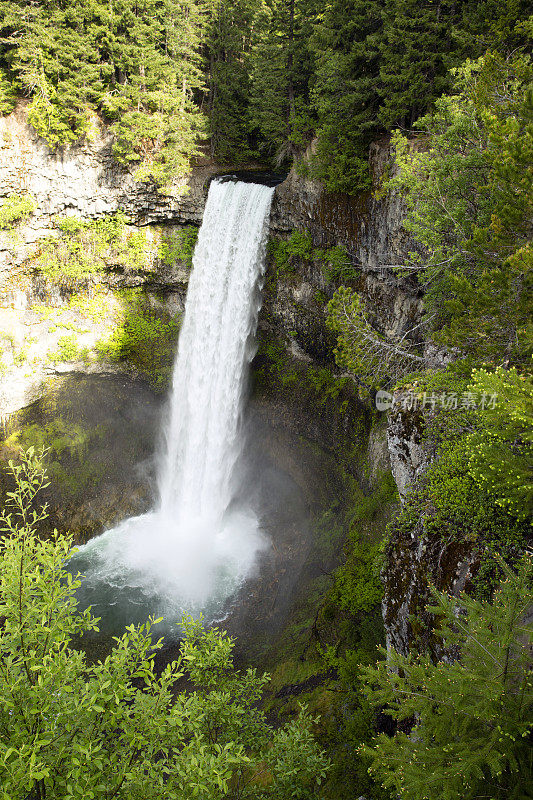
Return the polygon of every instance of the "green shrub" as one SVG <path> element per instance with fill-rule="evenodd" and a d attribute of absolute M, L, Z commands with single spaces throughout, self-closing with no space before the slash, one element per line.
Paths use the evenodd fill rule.
<path fill-rule="evenodd" d="M 192 267 L 192 259 L 198 235 L 198 228 L 192 225 L 188 225 L 171 234 L 163 234 L 159 252 L 160 259 L 165 265 L 172 266 L 177 262 L 181 262 L 188 267 Z"/>
<path fill-rule="evenodd" d="M 48 353 L 48 360 L 55 362 L 73 362 L 87 359 L 88 355 L 88 348 L 80 348 L 76 334 L 64 335 L 58 340 L 57 349 Z"/>
<path fill-rule="evenodd" d="M 161 389 L 165 388 L 169 380 L 175 355 L 176 343 L 180 325 L 179 320 L 150 308 L 138 292 L 122 292 L 125 308 L 125 314 L 122 322 L 107 339 L 99 341 L 96 346 L 100 357 L 114 361 L 124 361 L 130 363 L 146 376 L 154 388 Z"/>
<path fill-rule="evenodd" d="M 182 620 L 184 635 L 178 658 L 156 673 L 155 656 L 163 644 L 153 634 L 154 619 L 141 626 L 130 626 L 118 636 L 106 660 L 89 663 L 80 645 L 85 635 L 98 630 L 98 621 L 89 610 L 80 611 L 75 594 L 81 581 L 69 573 L 66 566 L 73 553 L 71 538 L 56 533 L 49 539 L 38 538 L 37 528 L 46 518 L 46 509 L 34 506 L 37 493 L 47 485 L 40 456 L 31 447 L 19 464 L 9 463 L 16 485 L 0 518 L 3 536 L 0 542 L 0 616 L 2 623 L 0 686 L 0 787 L 4 800 L 98 798 L 121 800 L 198 797 L 231 798 L 237 785 L 241 799 L 283 800 L 288 797 L 305 800 L 315 797 L 329 765 L 311 734 L 315 721 L 304 709 L 289 723 L 275 729 L 259 706 L 268 677 L 251 668 L 239 673 L 233 666 L 233 640 L 216 628 L 206 629 L 188 617 Z M 189 685 L 187 691 L 177 688 L 186 671 Z"/>
<path fill-rule="evenodd" d="M 12 229 L 33 213 L 37 207 L 36 201 L 31 195 L 27 194 L 20 195 L 13 193 L 3 200 L 0 206 L 0 229 Z"/>
<path fill-rule="evenodd" d="M 356 274 L 352 261 L 345 248 L 340 245 L 324 249 L 314 247 L 311 234 L 308 230 L 293 230 L 288 239 L 270 238 L 268 245 L 268 253 L 273 262 L 278 275 L 289 275 L 295 273 L 300 262 L 309 263 L 315 262 L 319 264 L 324 275 L 328 281 L 353 280 Z"/>
<path fill-rule="evenodd" d="M 499 576 L 493 554 L 501 554 L 510 561 L 517 560 L 525 544 L 533 511 L 532 500 L 531 453 L 533 418 L 530 379 L 513 369 L 492 371 L 476 370 L 469 376 L 450 368 L 437 373 L 420 376 L 413 382 L 407 382 L 404 388 L 421 395 L 442 392 L 459 397 L 457 409 L 445 410 L 439 407 L 423 416 L 424 425 L 423 438 L 425 448 L 433 459 L 408 496 L 394 525 L 394 531 L 408 537 L 423 519 L 424 533 L 446 545 L 468 543 L 479 558 L 480 567 L 475 580 L 476 592 L 481 596 L 489 596 Z M 467 391 L 475 398 L 476 408 L 461 407 L 461 395 Z M 494 409 L 488 401 L 491 397 L 495 398 Z"/>
<path fill-rule="evenodd" d="M 268 245 L 268 251 L 273 260 L 276 270 L 280 274 L 289 274 L 295 271 L 299 261 L 311 261 L 313 257 L 313 246 L 311 234 L 307 231 L 298 231 L 296 230 L 291 233 L 290 237 L 286 240 L 275 238 L 270 239 Z"/>
<path fill-rule="evenodd" d="M 39 251 L 33 265 L 40 271 L 51 278 L 65 277 L 78 279 L 104 271 L 117 266 L 127 269 L 148 269 L 151 263 L 149 247 L 144 230 L 127 230 L 125 214 L 118 213 L 95 220 L 83 220 L 71 217 L 56 218 L 55 224 L 59 233 L 58 237 L 49 237 L 39 242 Z"/>

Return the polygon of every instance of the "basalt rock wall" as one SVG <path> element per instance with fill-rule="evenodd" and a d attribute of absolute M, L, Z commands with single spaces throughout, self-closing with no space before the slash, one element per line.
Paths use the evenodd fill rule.
<path fill-rule="evenodd" d="M 99 364 L 88 367 L 82 363 L 44 366 L 38 350 L 47 347 L 40 317 L 31 317 L 36 299 L 59 307 L 67 300 L 61 290 L 48 287 L 43 295 L 42 279 L 27 268 L 28 258 L 42 237 L 56 234 L 53 219 L 57 215 L 92 219 L 122 211 L 131 225 L 155 233 L 161 225 L 168 231 L 179 226 L 200 224 L 211 177 L 231 169 L 206 159 L 195 166 L 188 180 L 176 183 L 171 194 L 162 195 L 150 184 L 136 182 L 133 170 L 120 167 L 112 156 L 112 135 L 96 124 L 92 141 L 53 152 L 28 126 L 23 103 L 13 114 L 0 120 L 0 201 L 13 193 L 29 193 L 35 198 L 37 210 L 14 231 L 0 231 L 0 326 L 13 342 L 30 331 L 35 363 L 9 364 L 1 376 L 0 417 L 8 415 L 45 395 L 47 376 L 70 369 L 79 372 L 122 372 L 124 367 Z M 270 222 L 271 236 L 287 239 L 294 230 L 310 233 L 315 248 L 343 245 L 355 271 L 355 288 L 366 296 L 378 325 L 388 333 L 403 333 L 418 320 L 423 302 L 416 286 L 398 279 L 392 269 L 412 246 L 402 229 L 402 205 L 400 197 L 377 198 L 370 192 L 353 197 L 327 194 L 318 183 L 292 172 L 275 190 Z M 312 260 L 299 263 L 290 274 L 278 274 L 271 259 L 267 268 L 259 330 L 282 342 L 288 356 L 304 371 L 306 363 L 324 365 L 334 372 L 333 340 L 325 323 L 326 305 L 337 285 L 328 281 L 320 264 Z M 171 315 L 182 312 L 189 270 L 178 262 L 170 265 L 157 262 L 150 271 L 116 270 L 97 278 L 110 292 L 118 286 L 140 286 L 149 303 Z M 382 437 L 368 448 L 368 471 L 388 469 L 390 453 L 394 475 L 402 495 L 424 464 L 416 430 L 404 431 L 402 421 L 391 417 L 388 442 Z M 403 645 L 410 600 L 417 590 L 416 580 L 403 585 L 402 576 L 391 574 L 384 606 L 390 643 Z M 371 166 L 377 182 L 391 158 L 387 141 L 376 144 L 371 151 Z M 411 548 L 416 555 L 402 564 L 402 575 L 418 574 L 424 545 L 414 537 Z M 314 430 L 312 422 L 301 425 L 292 414 L 292 426 L 299 436 Z M 100 334 L 101 321 L 87 326 L 87 345 Z M 301 417 L 311 411 L 298 407 L 298 392 L 292 392 L 293 412 Z M 338 406 L 352 404 L 346 387 L 339 395 Z M 332 415 L 340 427 L 333 438 L 338 440 L 345 413 Z M 328 437 L 320 434 L 323 445 L 330 449 Z M 318 431 L 326 424 L 322 419 Z"/>
<path fill-rule="evenodd" d="M 372 190 L 351 196 L 327 193 L 319 183 L 302 176 L 294 169 L 276 189 L 270 221 L 271 235 L 287 239 L 294 230 L 310 232 L 315 248 L 343 247 L 352 266 L 354 288 L 365 296 L 374 321 L 378 328 L 390 335 L 402 335 L 416 324 L 422 309 L 421 293 L 414 283 L 397 278 L 393 268 L 404 260 L 408 251 L 415 248 L 402 227 L 404 209 L 401 198 L 395 195 L 378 198 Z M 337 283 L 328 281 L 321 264 L 308 262 L 300 266 L 295 275 L 277 277 L 276 296 L 271 299 L 270 310 L 276 323 L 288 332 L 294 331 L 293 342 L 313 357 L 324 357 L 331 343 L 324 326 L 324 300 L 331 298 Z M 391 158 L 390 143 L 385 139 L 371 147 L 370 164 L 376 188 Z"/>

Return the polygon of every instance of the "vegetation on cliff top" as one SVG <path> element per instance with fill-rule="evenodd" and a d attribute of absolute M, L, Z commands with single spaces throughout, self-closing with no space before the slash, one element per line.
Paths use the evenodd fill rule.
<path fill-rule="evenodd" d="M 339 289 L 330 305 L 330 323 L 339 336 L 338 357 L 341 365 L 375 388 L 394 383 L 405 374 L 422 369 L 422 339 L 429 337 L 451 357 L 468 357 L 471 366 L 488 363 L 527 366 L 533 343 L 531 315 L 533 253 L 529 236 L 533 207 L 533 100 L 531 85 L 533 74 L 530 58 L 519 55 L 509 60 L 490 55 L 455 71 L 454 94 L 440 98 L 433 113 L 416 123 L 423 131 L 414 142 L 398 132 L 394 138 L 396 173 L 385 183 L 385 189 L 402 193 L 408 210 L 403 225 L 418 246 L 396 270 L 424 293 L 425 314 L 423 321 L 394 340 L 381 334 L 372 311 L 351 288 Z"/>
<path fill-rule="evenodd" d="M 418 3 L 414 0 L 332 0 L 323 6 L 315 0 L 158 0 L 121 0 L 110 5 L 102 0 L 67 2 L 7 0 L 0 11 L 0 113 L 10 112 L 17 94 L 29 98 L 29 123 L 54 147 L 95 135 L 96 112 L 112 125 L 115 155 L 122 164 L 137 164 L 138 180 L 154 179 L 163 189 L 187 172 L 189 164 L 207 144 L 215 157 L 235 164 L 257 158 L 272 164 L 299 162 L 314 136 L 318 144 L 306 168 L 332 191 L 354 193 L 370 186 L 368 151 L 370 142 L 393 129 L 409 130 L 451 86 L 450 69 L 491 49 L 506 56 L 525 44 L 527 37 L 522 23 L 527 13 L 527 0 L 467 0 Z"/>

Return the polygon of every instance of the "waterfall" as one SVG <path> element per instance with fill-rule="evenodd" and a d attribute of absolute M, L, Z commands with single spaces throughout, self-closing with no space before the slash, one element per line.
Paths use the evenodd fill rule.
<path fill-rule="evenodd" d="M 70 569 L 84 575 L 78 596 L 81 605 L 91 605 L 111 628 L 143 620 L 150 613 L 177 619 L 184 611 L 216 618 L 224 603 L 250 573 L 265 542 L 252 509 L 232 504 L 236 489 L 236 467 L 242 447 L 241 421 L 245 380 L 251 354 L 250 339 L 255 330 L 259 305 L 259 281 L 263 270 L 272 188 L 257 184 L 232 181 L 212 181 L 194 254 L 169 403 L 158 467 L 158 503 L 152 512 L 127 520 L 86 544 L 72 559 Z"/>
<path fill-rule="evenodd" d="M 255 291 L 264 260 L 266 225 L 273 190 L 262 185 L 228 181 L 211 185 L 193 261 L 193 270 L 188 289 L 186 310 L 174 372 L 170 420 L 166 433 L 166 450 L 159 481 L 161 513 L 174 513 L 179 518 L 206 516 L 217 522 L 230 502 L 232 469 L 239 450 L 239 427 L 248 340 L 256 325 L 258 308 Z"/>

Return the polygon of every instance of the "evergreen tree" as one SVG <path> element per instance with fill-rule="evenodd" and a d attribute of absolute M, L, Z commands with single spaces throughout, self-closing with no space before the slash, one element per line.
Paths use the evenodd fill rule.
<path fill-rule="evenodd" d="M 250 135 L 253 123 L 250 107 L 250 62 L 252 42 L 252 32 L 256 16 L 253 4 L 248 0 L 238 0 L 234 3 L 227 0 L 220 0 L 214 6 L 208 41 L 209 55 L 209 89 L 208 102 L 211 150 L 212 154 L 224 160 L 230 160 L 237 163 L 248 159 L 253 155 L 250 146 Z"/>
<path fill-rule="evenodd" d="M 502 563 L 505 578 L 491 604 L 463 596 L 457 598 L 435 593 L 437 604 L 432 610 L 441 620 L 438 632 L 448 656 L 435 664 L 426 656 L 403 656 L 392 649 L 386 662 L 362 668 L 369 700 L 400 723 L 398 732 L 391 738 L 381 733 L 371 746 L 362 749 L 373 758 L 372 771 L 405 800 L 481 800 L 488 797 L 492 800 L 530 800 L 533 796 L 533 695 L 530 650 L 532 630 L 524 621 L 533 601 L 531 558 L 527 557 L 516 574 Z"/>
<path fill-rule="evenodd" d="M 388 129 L 397 127 L 410 128 L 418 117 L 428 110 L 433 100 L 441 95 L 449 86 L 449 68 L 460 61 L 457 45 L 454 39 L 453 30 L 458 21 L 457 7 L 461 4 L 451 0 L 425 0 L 421 3 L 417 0 L 386 0 L 383 11 L 383 32 L 379 42 L 380 66 L 379 72 L 381 100 L 378 120 Z"/>
<path fill-rule="evenodd" d="M 258 149 L 262 155 L 279 163 L 290 160 L 301 153 L 310 140 L 312 128 L 308 108 L 310 82 L 313 71 L 309 43 L 312 22 L 315 12 L 315 0 L 265 0 L 257 20 L 251 74 L 251 109 L 256 130 Z"/>
<path fill-rule="evenodd" d="M 511 61 L 495 56 L 488 56 L 475 63 L 468 62 L 456 75 L 457 94 L 439 99 L 434 114 L 420 121 L 428 147 L 418 150 L 402 136 L 395 137 L 398 173 L 388 186 L 403 190 L 408 208 L 405 225 L 423 249 L 422 253 L 413 253 L 405 268 L 410 274 L 417 273 L 426 290 L 427 321 L 435 339 L 450 348 L 456 348 L 478 360 L 520 361 L 528 357 L 531 345 L 531 267 L 533 255 L 528 233 L 533 207 L 533 94 L 530 87 L 532 70 L 529 58 L 517 56 Z"/>
<path fill-rule="evenodd" d="M 78 140 L 89 129 L 94 111 L 102 111 L 113 126 L 116 135 L 115 152 L 120 161 L 141 163 L 140 178 L 154 177 L 161 186 L 187 169 L 203 130 L 203 120 L 195 100 L 203 82 L 200 54 L 207 16 L 207 0 L 130 0 L 115 0 L 111 4 L 100 0 L 81 0 L 77 3 L 43 0 L 30 4 L 22 0 L 9 0 L 0 10 L 0 31 L 4 44 L 3 59 L 23 92 L 32 98 L 28 114 L 29 121 L 52 146 Z"/>
<path fill-rule="evenodd" d="M 370 185 L 368 162 L 368 145 L 380 130 L 377 120 L 379 105 L 379 55 L 378 46 L 382 28 L 380 3 L 375 0 L 333 0 L 326 8 L 314 28 L 312 44 L 316 60 L 316 77 L 312 95 L 317 117 L 316 131 L 318 138 L 312 169 L 313 174 L 323 181 L 328 190 L 355 193 Z"/>

